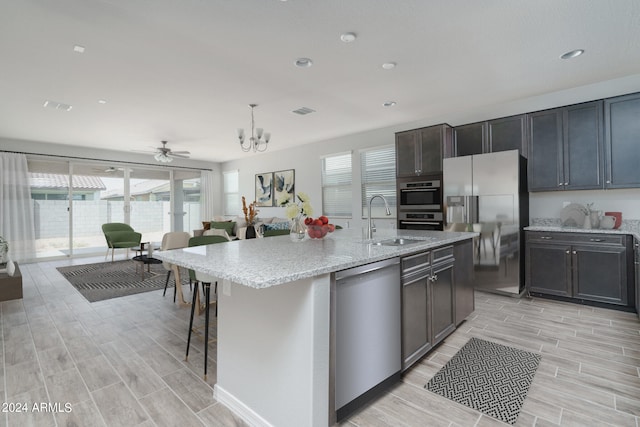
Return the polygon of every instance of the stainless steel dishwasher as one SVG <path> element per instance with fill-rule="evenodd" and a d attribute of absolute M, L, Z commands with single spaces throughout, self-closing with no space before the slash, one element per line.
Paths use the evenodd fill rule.
<path fill-rule="evenodd" d="M 401 356 L 401 294 L 399 258 L 395 258 L 341 271 L 335 273 L 336 293 L 335 308 L 335 406 L 337 419 L 340 420 L 380 393 L 390 384 L 399 380 L 402 365 Z"/>

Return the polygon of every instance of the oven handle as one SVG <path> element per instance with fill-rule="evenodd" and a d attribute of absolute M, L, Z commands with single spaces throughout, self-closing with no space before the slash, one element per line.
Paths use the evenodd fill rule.
<path fill-rule="evenodd" d="M 429 222 L 411 221 L 400 221 L 401 224 L 405 224 L 410 225 L 410 224 L 419 225 L 441 225 L 441 223 L 439 222 Z"/>
<path fill-rule="evenodd" d="M 436 191 L 439 189 L 437 188 L 426 188 L 424 189 L 400 189 L 401 192 L 419 192 L 432 191 L 430 192 Z"/>

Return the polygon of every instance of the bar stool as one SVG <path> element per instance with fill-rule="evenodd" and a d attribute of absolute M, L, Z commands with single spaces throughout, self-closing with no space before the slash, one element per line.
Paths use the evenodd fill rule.
<path fill-rule="evenodd" d="M 193 290 L 192 305 L 191 310 L 187 345 L 185 357 L 185 361 L 188 361 L 188 357 L 191 337 L 193 329 L 193 322 L 196 305 L 199 305 L 198 298 L 199 293 L 198 284 L 202 282 L 202 286 L 205 300 L 205 326 L 204 349 L 204 379 L 207 380 L 208 354 L 209 321 L 210 315 L 210 292 L 211 284 L 214 283 L 214 291 L 217 295 L 217 279 L 200 272 L 189 270 L 190 278 L 195 278 L 196 283 Z M 200 236 L 189 239 L 189 247 L 203 245 L 228 242 L 225 237 L 212 235 L 214 236 Z M 217 298 L 216 300 L 216 317 L 217 315 Z"/>

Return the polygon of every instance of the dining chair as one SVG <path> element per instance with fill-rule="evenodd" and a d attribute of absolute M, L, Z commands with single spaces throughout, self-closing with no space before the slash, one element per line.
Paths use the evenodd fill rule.
<path fill-rule="evenodd" d="M 217 280 L 216 278 L 197 271 L 189 270 L 190 282 L 195 279 L 195 285 L 193 289 L 193 293 L 186 352 L 185 357 L 186 362 L 188 358 L 191 336 L 193 328 L 193 322 L 196 305 L 199 305 L 199 291 L 198 284 L 201 282 L 205 301 L 205 326 L 204 349 L 204 379 L 207 380 L 208 350 L 210 294 L 210 288 L 212 283 L 214 283 L 214 293 L 216 296 L 216 309 L 215 314 L 217 317 Z M 193 237 L 189 239 L 188 245 L 189 247 L 229 242 L 226 237 L 218 235 L 202 235 L 204 236 Z"/>
<path fill-rule="evenodd" d="M 160 249 L 164 251 L 165 250 L 178 249 L 187 247 L 189 242 L 190 236 L 188 232 L 168 232 L 163 235 Z M 163 294 L 163 298 L 166 294 L 166 292 L 172 271 L 175 266 L 163 260 L 162 266 L 167 270 L 167 275 Z M 174 274 L 174 279 L 175 283 L 174 290 L 174 298 L 173 300 L 175 303 L 179 277 Z"/>

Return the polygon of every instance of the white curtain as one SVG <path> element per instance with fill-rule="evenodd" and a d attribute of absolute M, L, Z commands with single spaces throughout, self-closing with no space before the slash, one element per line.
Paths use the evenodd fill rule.
<path fill-rule="evenodd" d="M 201 173 L 201 193 L 200 212 L 202 221 L 208 221 L 214 218 L 215 211 L 215 198 L 216 190 L 215 192 L 216 182 L 214 171 L 209 171 L 203 170 Z"/>
<path fill-rule="evenodd" d="M 6 239 L 9 245 L 9 258 L 15 261 L 23 261 L 35 259 L 35 234 L 32 203 L 30 193 L 30 184 L 26 157 L 24 154 L 0 153 L 0 235 Z"/>

